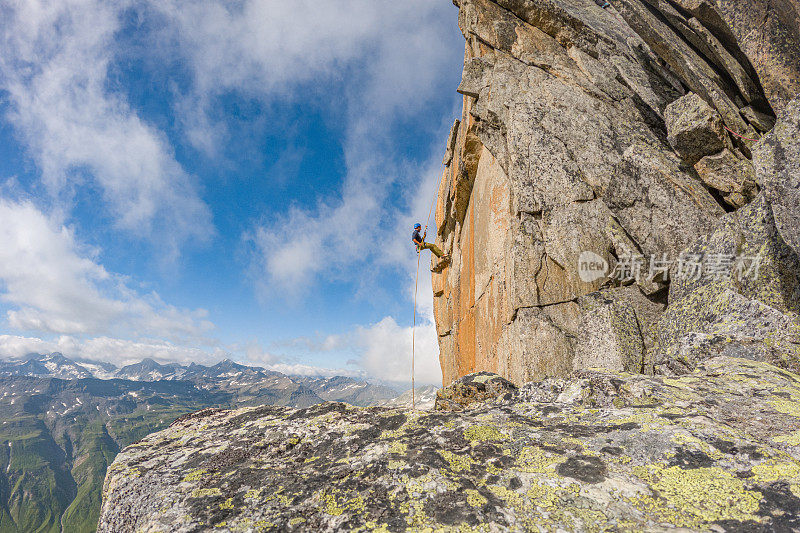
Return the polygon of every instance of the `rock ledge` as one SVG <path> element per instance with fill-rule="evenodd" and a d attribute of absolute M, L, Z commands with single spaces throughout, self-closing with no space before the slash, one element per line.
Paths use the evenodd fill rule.
<path fill-rule="evenodd" d="M 722 357 L 702 362 L 695 372 L 674 379 L 585 371 L 568 380 L 551 380 L 527 385 L 507 397 L 458 413 L 427 413 L 329 403 L 298 410 L 273 407 L 208 412 L 186 418 L 122 451 L 108 471 L 98 532 L 282 531 L 449 530 L 467 531 L 540 530 L 598 531 L 603 530 L 791 530 L 800 526 L 800 377 L 762 362 Z"/>

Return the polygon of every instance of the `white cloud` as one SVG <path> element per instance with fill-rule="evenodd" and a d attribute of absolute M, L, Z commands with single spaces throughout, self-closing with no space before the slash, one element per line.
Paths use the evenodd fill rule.
<path fill-rule="evenodd" d="M 311 287 L 320 275 L 368 279 L 375 268 L 391 264 L 413 274 L 415 259 L 409 240 L 411 213 L 426 213 L 434 188 L 449 118 L 441 125 L 429 164 L 410 165 L 394 144 L 400 132 L 445 93 L 456 97 L 451 73 L 460 67 L 463 45 L 455 26 L 456 11 L 449 3 L 426 0 L 244 0 L 240 2 L 153 0 L 9 0 L 0 11 L 5 18 L 0 25 L 0 87 L 8 91 L 12 122 L 29 148 L 50 192 L 68 205 L 75 187 L 97 188 L 119 228 L 144 236 L 166 235 L 173 253 L 184 240 L 205 237 L 211 232 L 210 215 L 190 177 L 176 161 L 165 135 L 137 115 L 109 78 L 109 65 L 114 61 L 115 37 L 126 9 L 146 7 L 145 12 L 157 15 L 162 39 L 149 54 L 166 54 L 192 71 L 190 89 L 177 95 L 176 116 L 190 142 L 212 156 L 226 133 L 206 113 L 215 97 L 230 91 L 267 101 L 309 97 L 303 105 L 333 108 L 344 120 L 346 177 L 338 193 L 311 206 L 292 206 L 284 213 L 272 214 L 248 234 L 255 247 L 262 288 L 287 293 Z M 101 335 L 94 345 L 81 340 L 78 347 L 122 355 L 123 348 L 142 353 L 191 357 L 169 341 L 118 341 L 119 329 L 135 330 L 138 336 L 197 337 L 211 327 L 203 313 L 170 307 L 154 295 L 140 295 L 102 267 L 95 254 L 80 245 L 61 220 L 46 218 L 28 204 L 4 203 L 8 217 L 24 215 L 38 227 L 27 238 L 36 245 L 30 250 L 11 240 L 17 230 L 0 231 L 16 249 L 0 252 L 0 259 L 13 258 L 12 265 L 0 264 L 2 298 L 13 308 L 8 317 L 17 328 L 75 335 Z M 411 330 L 389 316 L 377 324 L 331 340 L 328 347 L 348 345 L 355 348 L 366 371 L 382 380 L 408 374 Z M 425 259 L 419 289 L 423 326 L 419 326 L 420 382 L 440 382 L 435 331 L 429 320 L 432 301 Z M 249 359 L 275 365 L 276 357 L 257 346 L 239 346 Z M 17 258 L 28 257 L 30 274 Z M 5 340 L 18 351 L 19 338 Z M 338 85 L 342 92 L 327 92 Z"/>
<path fill-rule="evenodd" d="M 155 293 L 140 294 L 126 285 L 123 279 L 107 271 L 95 258 L 96 253 L 80 244 L 75 238 L 72 231 L 57 220 L 45 215 L 29 202 L 16 202 L 0 199 L 0 300 L 12 307 L 7 314 L 8 324 L 15 329 L 61 334 L 99 334 L 110 333 L 146 336 L 150 335 L 175 339 L 202 339 L 213 327 L 204 310 L 186 310 L 165 304 Z"/>
<path fill-rule="evenodd" d="M 0 31 L 4 52 L 0 57 L 0 84 L 8 91 L 12 122 L 28 145 L 51 192 L 62 196 L 88 184 L 97 186 L 121 229 L 167 239 L 173 254 L 184 239 L 206 239 L 212 231 L 208 208 L 200 199 L 191 179 L 176 161 L 165 136 L 138 116 L 109 80 L 109 67 L 115 58 L 116 38 L 127 12 L 148 18 L 158 30 L 147 38 L 153 45 L 146 53 L 188 66 L 192 77 L 189 89 L 178 95 L 175 111 L 190 141 L 208 153 L 215 153 L 225 132 L 205 113 L 215 97 L 230 91 L 266 100 L 294 100 L 301 84 L 306 105 L 339 108 L 346 121 L 344 146 L 347 174 L 339 196 L 322 199 L 316 207 L 294 207 L 283 216 L 272 217 L 249 233 L 261 258 L 258 262 L 265 285 L 298 288 L 312 283 L 318 275 L 336 273 L 359 261 L 380 259 L 397 200 L 390 195 L 391 188 L 418 183 L 418 168 L 407 167 L 393 146 L 399 119 L 411 120 L 436 98 L 452 92 L 452 72 L 460 65 L 461 45 L 455 26 L 456 9 L 444 2 L 375 0 L 245 0 L 233 4 L 219 0 L 179 1 L 20 0 L 8 3 Z M 333 94 L 336 81 L 347 81 Z"/>
<path fill-rule="evenodd" d="M 299 363 L 288 363 L 253 340 L 213 350 L 196 346 L 214 344 L 204 336 L 213 328 L 202 309 L 192 311 L 167 305 L 155 294 L 141 295 L 127 286 L 123 279 L 107 271 L 97 260 L 97 252 L 81 245 L 70 230 L 55 218 L 46 216 L 29 202 L 14 202 L 0 199 L 0 299 L 14 308 L 8 312 L 8 322 L 13 328 L 62 335 L 53 340 L 0 334 L 0 356 L 17 357 L 32 352 L 61 351 L 64 355 L 127 364 L 149 357 L 159 361 L 212 362 L 234 353 L 253 364 L 265 364 L 268 368 L 288 374 L 320 376 L 343 375 L 399 382 L 410 379 L 411 355 L 411 327 L 400 327 L 393 317 L 387 317 L 375 324 L 318 340 L 299 338 L 294 344 L 315 352 L 349 351 L 356 354 L 359 369 L 326 368 Z M 423 265 L 420 287 L 416 341 L 417 381 L 421 383 L 441 383 L 436 332 L 432 322 L 429 274 Z M 145 338 L 138 340 L 112 336 L 107 333 Z M 171 338 L 175 341 L 145 337 L 149 335 Z M 409 277 L 408 291 L 413 291 L 413 278 Z"/>
<path fill-rule="evenodd" d="M 368 375 L 362 370 L 355 370 L 340 368 L 326 368 L 303 364 L 279 363 L 276 364 L 266 365 L 266 369 L 292 376 L 324 377 L 341 376 L 356 378 L 364 378 Z"/>
<path fill-rule="evenodd" d="M 212 232 L 209 209 L 200 198 L 191 178 L 176 161 L 166 137 L 138 116 L 121 95 L 112 91 L 113 83 L 109 79 L 109 65 L 113 58 L 115 33 L 120 29 L 122 13 L 134 3 L 126 1 L 110 2 L 103 0 L 19 0 L 6 3 L 0 33 L 3 52 L 0 56 L 0 87 L 7 92 L 10 108 L 7 116 L 30 151 L 51 194 L 69 204 L 76 187 L 97 187 L 117 227 L 140 237 L 158 237 L 173 256 L 185 239 L 205 240 Z"/>
<path fill-rule="evenodd" d="M 276 363 L 278 357 L 272 353 L 265 350 L 261 344 L 256 339 L 252 339 L 244 343 L 235 343 L 225 346 L 226 350 L 243 355 L 244 359 L 250 364 L 259 365 Z"/>
<path fill-rule="evenodd" d="M 383 380 L 397 382 L 407 381 L 410 389 L 412 360 L 412 327 L 400 327 L 393 318 L 388 317 L 367 328 L 359 328 L 355 334 L 356 340 L 362 351 L 360 363 L 370 376 Z M 434 325 L 429 322 L 421 326 L 417 326 L 415 340 L 415 378 L 417 384 L 431 384 L 442 385 L 442 376 L 438 357 L 439 351 L 437 336 Z"/>
<path fill-rule="evenodd" d="M 93 360 L 108 361 L 118 365 L 124 365 L 138 362 L 145 358 L 151 358 L 162 363 L 169 362 L 178 362 L 184 364 L 193 362 L 203 364 L 213 363 L 224 358 L 228 355 L 221 351 L 209 351 L 184 345 L 175 344 L 161 340 L 149 340 L 135 341 L 105 337 L 96 337 L 77 344 L 77 347 L 65 353 Z M 63 340 L 59 344 L 64 346 Z"/>
<path fill-rule="evenodd" d="M 226 353 L 219 351 L 208 351 L 159 340 L 148 340 L 136 341 L 105 337 L 82 339 L 71 336 L 61 336 L 51 340 L 34 337 L 25 337 L 9 335 L 0 335 L 0 357 L 11 358 L 18 358 L 31 353 L 46 353 L 59 352 L 66 356 L 89 360 L 110 362 L 118 366 L 122 366 L 138 362 L 147 357 L 163 363 L 176 362 L 187 364 L 192 362 L 209 364 L 227 357 Z"/>
<path fill-rule="evenodd" d="M 289 372 L 282 369 L 299 368 L 307 366 L 302 364 L 278 363 L 267 367 L 286 373 L 293 373 L 307 375 L 355 375 L 405 385 L 410 388 L 412 364 L 412 327 L 401 327 L 393 317 L 385 317 L 377 323 L 365 326 L 359 326 L 347 332 L 318 339 L 298 338 L 283 345 L 300 347 L 315 359 L 322 360 L 328 355 L 335 353 L 339 355 L 348 354 L 354 356 L 347 363 L 353 370 L 338 369 L 321 371 L 318 366 L 308 366 L 308 370 L 303 372 L 295 371 Z M 415 332 L 415 379 L 418 384 L 441 384 L 442 376 L 439 361 L 438 337 L 430 313 L 423 308 L 418 308 L 417 324 Z M 258 363 L 258 358 L 250 360 Z"/>
<path fill-rule="evenodd" d="M 444 21 L 434 19 L 444 13 L 450 13 L 454 22 L 455 10 L 451 7 L 442 8 L 427 0 L 408 0 L 401 2 L 386 0 L 249 0 L 233 3 L 216 0 L 201 0 L 189 3 L 172 0 L 151 1 L 151 9 L 161 15 L 168 23 L 162 31 L 165 43 L 173 42 L 177 35 L 179 51 L 190 61 L 197 93 L 203 95 L 227 90 L 246 91 L 254 95 L 274 93 L 283 98 L 291 97 L 296 84 L 332 77 L 357 76 L 358 72 L 345 70 L 356 60 L 360 71 L 369 55 L 381 56 L 373 67 L 386 70 L 381 76 L 392 76 L 407 87 L 418 88 L 419 83 L 406 78 L 410 61 L 425 69 L 428 59 L 410 55 L 423 46 L 430 57 L 442 54 L 434 44 L 442 35 L 436 33 Z M 417 79 L 430 73 L 417 71 Z M 393 61 L 394 68 L 385 63 L 384 59 Z"/>
<path fill-rule="evenodd" d="M 24 337 L 8 335 L 0 335 L 0 357 L 13 358 L 21 357 L 30 353 L 48 353 L 57 351 L 57 343 L 37 338 Z"/>
<path fill-rule="evenodd" d="M 305 105 L 338 108 L 345 121 L 344 154 L 347 174 L 338 195 L 321 199 L 315 206 L 292 206 L 284 213 L 272 215 L 246 235 L 255 247 L 262 293 L 271 293 L 276 288 L 289 293 L 308 289 L 319 276 L 352 275 L 349 266 L 381 260 L 396 214 L 397 205 L 408 202 L 393 195 L 392 188 L 418 185 L 420 168 L 408 164 L 395 144 L 401 121 L 413 121 L 433 100 L 454 92 L 452 73 L 460 67 L 462 51 L 455 26 L 456 9 L 444 3 L 416 0 L 401 1 L 347 0 L 327 2 L 303 1 L 245 1 L 231 9 L 212 1 L 196 2 L 190 7 L 170 1 L 159 9 L 181 30 L 196 83 L 193 101 L 203 102 L 225 90 L 243 91 L 256 97 L 292 99 L 297 86 L 313 81 L 319 95 Z M 201 135 L 194 128 L 192 135 L 205 147 L 212 134 Z M 341 93 L 332 91 L 338 78 L 346 78 Z M 437 140 L 437 158 L 441 158 L 441 140 Z M 306 84 L 302 95 L 314 94 Z M 204 120 L 193 120 L 191 124 L 204 124 Z"/>

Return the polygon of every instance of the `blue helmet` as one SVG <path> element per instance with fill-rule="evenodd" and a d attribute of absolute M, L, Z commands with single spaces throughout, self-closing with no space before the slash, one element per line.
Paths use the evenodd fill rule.
<path fill-rule="evenodd" d="M 414 229 L 416 230 L 421 229 L 421 224 L 417 223 L 414 225 Z"/>

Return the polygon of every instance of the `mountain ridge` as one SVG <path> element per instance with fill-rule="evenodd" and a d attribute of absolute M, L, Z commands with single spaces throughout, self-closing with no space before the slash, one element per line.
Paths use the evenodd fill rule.
<path fill-rule="evenodd" d="M 226 360 L 210 366 L 162 364 L 150 359 L 118 368 L 108 363 L 72 360 L 59 353 L 27 355 L 13 360 L 0 360 L 0 472 L 0 531 L 94 532 L 100 507 L 100 493 L 106 469 L 120 450 L 153 432 L 166 428 L 178 417 L 211 407 L 222 408 L 269 405 L 307 407 L 329 400 L 365 405 L 393 399 L 401 394 L 392 388 L 342 376 L 327 378 L 293 377 L 258 367 L 251 367 Z"/>

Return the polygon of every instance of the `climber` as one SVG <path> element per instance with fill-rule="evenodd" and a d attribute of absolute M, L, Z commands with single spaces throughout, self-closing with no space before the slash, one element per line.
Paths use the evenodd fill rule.
<path fill-rule="evenodd" d="M 444 254 L 435 244 L 425 242 L 426 233 L 420 236 L 421 224 L 417 223 L 414 226 L 414 230 L 412 234 L 412 241 L 415 245 L 418 252 L 427 249 L 429 250 L 441 260 L 432 271 L 435 272 L 440 272 L 449 262 L 449 256 Z"/>
<path fill-rule="evenodd" d="M 595 0 L 595 3 L 599 6 L 605 9 L 606 8 L 610 7 L 610 3 L 608 1 L 604 0 Z"/>
<path fill-rule="evenodd" d="M 441 250 L 434 244 L 424 242 L 426 235 L 420 235 L 421 224 L 417 223 L 414 226 L 414 231 L 412 235 L 412 241 L 416 246 L 418 252 L 422 250 L 427 249 L 431 250 L 438 258 L 442 258 L 443 254 Z"/>

